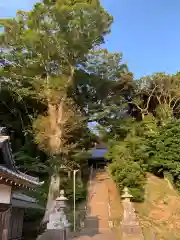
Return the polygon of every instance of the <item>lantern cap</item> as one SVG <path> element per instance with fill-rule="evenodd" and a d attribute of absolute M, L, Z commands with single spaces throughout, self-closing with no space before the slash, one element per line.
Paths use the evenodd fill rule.
<path fill-rule="evenodd" d="M 60 196 L 56 198 L 56 201 L 67 201 L 68 199 L 63 195 L 65 194 L 63 189 L 62 191 L 61 189 L 60 194 Z"/>
<path fill-rule="evenodd" d="M 122 198 L 132 198 L 133 197 L 130 193 L 129 195 L 129 190 L 126 186 L 123 191 L 124 193 L 122 196 Z"/>

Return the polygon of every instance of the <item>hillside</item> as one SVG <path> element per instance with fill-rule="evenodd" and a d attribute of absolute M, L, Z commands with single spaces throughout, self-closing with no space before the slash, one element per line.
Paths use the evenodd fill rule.
<path fill-rule="evenodd" d="M 144 234 L 146 240 L 158 239 L 159 240 L 175 240 L 180 239 L 180 198 L 177 194 L 175 190 L 171 189 L 166 181 L 166 180 L 158 178 L 148 173 L 148 180 L 146 186 L 146 191 L 145 202 L 141 204 L 135 204 L 136 209 Z"/>

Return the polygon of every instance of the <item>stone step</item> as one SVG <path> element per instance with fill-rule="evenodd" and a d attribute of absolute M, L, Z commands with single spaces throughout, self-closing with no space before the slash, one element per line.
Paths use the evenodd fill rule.
<path fill-rule="evenodd" d="M 110 232 L 108 233 L 100 234 L 102 233 L 94 233 L 88 232 L 90 233 L 84 233 L 84 234 L 82 233 L 78 236 L 74 237 L 73 240 L 114 240 L 116 239 L 114 234 Z"/>
<path fill-rule="evenodd" d="M 107 229 L 109 228 L 109 224 L 108 219 L 97 219 L 89 218 L 85 220 L 84 225 L 85 228 L 94 229 L 104 229 L 108 228 Z"/>

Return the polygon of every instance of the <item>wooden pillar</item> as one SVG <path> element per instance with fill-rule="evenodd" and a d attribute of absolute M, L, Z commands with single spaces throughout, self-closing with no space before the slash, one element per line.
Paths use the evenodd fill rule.
<path fill-rule="evenodd" d="M 8 209 L 4 211 L 1 208 L 0 217 L 0 229 L 1 239 L 4 240 L 8 240 L 8 234 L 9 224 L 11 213 L 11 207 L 8 207 Z"/>

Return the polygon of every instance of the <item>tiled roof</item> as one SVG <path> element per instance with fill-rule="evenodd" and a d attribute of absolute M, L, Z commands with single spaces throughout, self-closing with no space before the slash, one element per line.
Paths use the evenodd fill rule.
<path fill-rule="evenodd" d="M 27 208 L 40 209 L 44 210 L 44 208 L 37 203 L 36 199 L 28 196 L 27 195 L 16 192 L 13 192 L 12 195 L 12 203 L 11 201 L 12 207 L 25 208 L 25 209 Z"/>
<path fill-rule="evenodd" d="M 9 136 L 6 135 L 6 130 L 4 127 L 0 127 L 0 148 L 2 148 L 5 144 L 6 148 L 6 154 L 7 154 L 6 158 L 7 166 L 1 165 L 0 166 L 0 172 L 5 174 L 9 176 L 11 179 L 11 177 L 15 178 L 13 180 L 19 181 L 17 180 L 23 180 L 25 185 L 27 184 L 32 186 L 40 186 L 44 183 L 39 181 L 39 178 L 36 178 L 21 172 L 18 170 L 15 164 L 15 162 L 12 155 L 12 152 L 9 139 L 10 139 Z"/>
<path fill-rule="evenodd" d="M 105 154 L 107 153 L 108 149 L 104 148 L 95 148 L 91 150 L 91 155 L 92 153 L 91 158 L 93 159 L 100 158 L 104 158 Z"/>
<path fill-rule="evenodd" d="M 35 182 L 41 185 L 41 182 L 39 182 L 39 178 L 38 177 L 34 177 L 21 172 L 17 170 L 17 173 L 23 178 L 21 179 L 26 179 L 27 180 L 35 183 Z"/>
<path fill-rule="evenodd" d="M 40 186 L 44 183 L 43 182 L 39 182 L 37 178 L 34 178 L 30 176 L 25 174 L 18 171 L 16 172 L 9 169 L 8 168 L 1 165 L 0 166 L 0 172 L 2 172 L 11 176 L 17 180 L 23 180 L 27 182 L 28 182 L 33 185 Z"/>
<path fill-rule="evenodd" d="M 17 192 L 13 192 L 12 194 L 12 198 L 15 199 L 28 202 L 34 203 L 38 202 L 37 201 L 35 198 L 27 196 L 27 195 Z"/>

